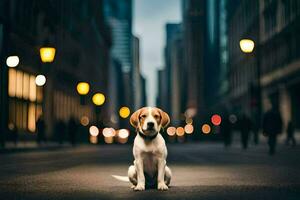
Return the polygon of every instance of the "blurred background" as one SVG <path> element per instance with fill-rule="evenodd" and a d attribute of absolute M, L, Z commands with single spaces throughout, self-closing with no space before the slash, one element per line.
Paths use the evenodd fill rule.
<path fill-rule="evenodd" d="M 241 132 L 243 143 L 247 147 L 248 139 L 257 144 L 266 125 L 266 114 L 270 110 L 278 110 L 280 120 L 271 117 L 271 123 L 281 122 L 281 132 L 286 132 L 289 126 L 294 134 L 300 127 L 300 50 L 300 2 L 296 0 L 171 0 L 167 1 L 122 0 L 0 0 L 0 125 L 0 142 L 3 147 L 35 142 L 41 145 L 48 143 L 65 143 L 122 144 L 133 141 L 135 133 L 129 124 L 129 115 L 139 108 L 147 105 L 159 107 L 168 113 L 171 119 L 170 127 L 162 132 L 168 142 L 207 141 L 207 140 L 224 141 L 225 145 L 230 145 L 233 132 Z"/>

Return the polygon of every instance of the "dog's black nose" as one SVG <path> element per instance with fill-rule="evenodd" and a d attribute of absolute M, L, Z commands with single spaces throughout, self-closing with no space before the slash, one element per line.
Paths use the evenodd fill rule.
<path fill-rule="evenodd" d="M 148 128 L 153 128 L 154 127 L 154 123 L 152 122 L 148 122 L 147 125 Z"/>

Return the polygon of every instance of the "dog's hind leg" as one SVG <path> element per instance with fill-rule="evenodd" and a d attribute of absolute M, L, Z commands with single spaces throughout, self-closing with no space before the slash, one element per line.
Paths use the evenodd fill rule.
<path fill-rule="evenodd" d="M 132 187 L 135 187 L 137 184 L 137 173 L 134 165 L 131 165 L 128 170 L 128 177 L 130 181 L 133 185 Z"/>
<path fill-rule="evenodd" d="M 165 175 L 164 180 L 166 185 L 169 185 L 171 180 L 172 174 L 172 173 L 169 167 L 167 166 L 165 166 Z"/>

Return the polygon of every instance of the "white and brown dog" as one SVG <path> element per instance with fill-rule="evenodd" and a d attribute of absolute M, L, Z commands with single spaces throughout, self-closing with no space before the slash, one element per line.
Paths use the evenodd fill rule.
<path fill-rule="evenodd" d="M 161 128 L 165 128 L 169 124 L 170 120 L 169 115 L 160 109 L 153 107 L 143 107 L 132 114 L 130 121 L 131 125 L 135 127 L 137 131 L 137 134 L 134 141 L 133 151 L 134 159 L 134 165 L 131 165 L 128 170 L 128 177 L 130 181 L 133 185 L 132 188 L 138 191 L 145 190 L 145 187 L 157 187 L 158 190 L 168 190 L 168 186 L 170 182 L 172 174 L 170 168 L 166 165 L 167 151 L 165 142 L 160 132 Z"/>

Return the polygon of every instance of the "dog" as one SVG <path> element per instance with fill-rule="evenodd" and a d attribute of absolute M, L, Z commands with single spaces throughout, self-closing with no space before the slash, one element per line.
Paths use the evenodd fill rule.
<path fill-rule="evenodd" d="M 134 164 L 129 167 L 128 172 L 128 178 L 132 184 L 132 188 L 136 191 L 141 191 L 146 189 L 144 188 L 151 188 L 155 187 L 159 190 L 167 190 L 171 180 L 172 174 L 170 168 L 166 165 L 167 151 L 165 141 L 160 133 L 161 129 L 166 127 L 170 123 L 170 119 L 167 113 L 158 108 L 152 107 L 143 107 L 132 114 L 130 118 L 130 122 L 132 126 L 137 130 L 137 134 L 134 140 L 133 152 L 134 158 Z"/>

